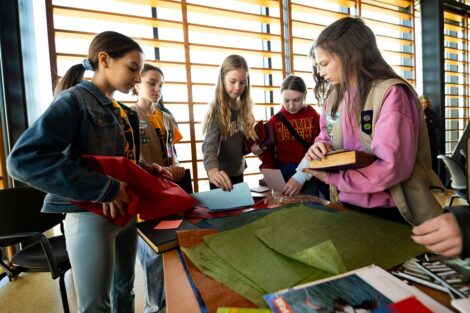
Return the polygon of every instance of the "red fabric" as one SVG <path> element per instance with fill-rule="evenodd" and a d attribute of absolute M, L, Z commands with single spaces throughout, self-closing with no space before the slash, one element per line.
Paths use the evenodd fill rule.
<path fill-rule="evenodd" d="M 273 133 L 275 144 L 268 145 L 266 150 L 258 156 L 262 162 L 260 168 L 277 168 L 276 163 L 276 159 L 285 165 L 291 163 L 299 164 L 306 152 L 304 148 L 291 134 L 282 122 L 278 119 L 276 115 L 273 115 L 269 121 Z M 311 106 L 307 106 L 295 114 L 291 114 L 283 108 L 280 110 L 302 139 L 309 143 L 314 143 L 314 140 L 320 132 L 319 119 L 319 115 Z"/>
<path fill-rule="evenodd" d="M 406 298 L 398 302 L 394 303 L 392 303 L 389 307 L 393 313 L 432 313 L 432 311 L 419 301 L 416 297 L 412 296 L 413 297 Z"/>
<path fill-rule="evenodd" d="M 176 184 L 166 179 L 152 174 L 143 169 L 128 159 L 123 157 L 98 156 L 87 155 L 83 157 L 89 164 L 91 169 L 101 172 L 116 179 L 128 183 L 126 190 L 130 200 L 128 206 L 127 215 L 112 219 L 114 223 L 123 226 L 130 220 L 133 215 L 139 214 L 142 219 L 146 220 L 174 214 L 180 214 L 197 203 L 194 199 Z M 74 202 L 75 205 L 99 215 L 103 215 L 102 203 L 80 202 Z"/>
<path fill-rule="evenodd" d="M 264 123 L 263 121 L 258 121 L 254 126 L 255 132 L 258 138 L 256 140 L 244 138 L 244 143 L 242 151 L 244 155 L 251 153 L 251 149 L 252 145 L 257 144 L 262 148 L 272 144 L 274 144 L 274 138 L 273 133 L 271 127 L 268 123 Z"/>

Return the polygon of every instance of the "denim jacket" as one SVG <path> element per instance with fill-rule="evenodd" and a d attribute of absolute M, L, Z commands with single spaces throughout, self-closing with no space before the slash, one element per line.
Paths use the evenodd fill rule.
<path fill-rule="evenodd" d="M 109 202 L 119 193 L 119 181 L 96 171 L 91 171 L 80 156 L 86 154 L 95 155 L 124 156 L 125 141 L 119 110 L 113 107 L 112 102 L 92 83 L 88 81 L 83 81 L 77 85 L 59 94 L 40 118 L 19 138 L 7 160 L 8 173 L 14 178 L 48 193 L 44 201 L 42 212 L 80 212 L 84 210 L 70 203 L 72 200 L 90 202 Z M 127 113 L 131 126 L 134 131 L 134 139 L 136 147 L 136 158 L 139 159 L 139 130 L 137 114 L 124 105 L 120 104 Z"/>

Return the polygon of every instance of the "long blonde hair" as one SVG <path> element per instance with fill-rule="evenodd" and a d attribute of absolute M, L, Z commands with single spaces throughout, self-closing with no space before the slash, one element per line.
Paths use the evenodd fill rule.
<path fill-rule="evenodd" d="M 425 95 L 421 95 L 423 96 L 419 96 L 418 99 L 420 103 L 420 105 L 423 100 L 424 100 L 428 102 L 428 105 L 426 109 L 431 109 L 432 111 L 432 105 L 431 101 L 429 97 Z"/>
<path fill-rule="evenodd" d="M 205 135 L 208 131 L 210 126 L 215 120 L 219 120 L 220 133 L 222 139 L 226 139 L 229 135 L 229 128 L 231 120 L 230 99 L 228 95 L 226 94 L 224 86 L 224 79 L 227 74 L 228 73 L 234 70 L 244 70 L 247 74 L 247 80 L 245 89 L 239 98 L 241 104 L 238 118 L 238 122 L 244 134 L 247 139 L 257 139 L 254 129 L 255 119 L 252 112 L 253 104 L 250 94 L 250 86 L 249 69 L 246 61 L 241 55 L 231 55 L 226 57 L 221 66 L 219 71 L 218 80 L 216 85 L 214 97 L 211 103 L 203 125 L 203 132 Z"/>

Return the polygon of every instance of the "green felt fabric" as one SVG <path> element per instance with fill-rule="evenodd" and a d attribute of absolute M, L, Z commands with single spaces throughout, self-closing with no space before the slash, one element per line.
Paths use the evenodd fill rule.
<path fill-rule="evenodd" d="M 220 231 L 224 231 L 240 227 L 252 222 L 283 209 L 284 209 L 297 207 L 301 204 L 297 203 L 295 204 L 290 204 L 277 208 L 256 210 L 238 215 L 234 216 L 219 218 L 210 220 L 209 223 L 215 228 Z M 317 204 L 309 202 L 303 202 L 301 205 L 312 208 L 332 213 L 336 213 L 336 210 Z"/>
<path fill-rule="evenodd" d="M 326 240 L 326 241 L 292 254 L 291 257 L 304 263 L 312 266 L 332 274 L 339 274 L 347 271 L 343 261 L 336 248 L 334 244 L 331 240 Z"/>
<path fill-rule="evenodd" d="M 424 252 L 426 248 L 413 242 L 410 237 L 411 233 L 411 227 L 361 213 L 350 211 L 340 212 L 336 214 L 325 215 L 321 211 L 300 209 L 296 212 L 301 218 L 287 218 L 285 223 L 295 223 L 295 227 L 290 227 L 287 232 L 285 225 L 274 224 L 269 228 L 259 228 L 256 232 L 256 236 L 273 249 L 285 255 L 296 259 L 315 267 L 320 268 L 335 274 L 365 266 L 375 264 L 383 268 L 388 269 L 400 264 L 409 259 Z"/>
<path fill-rule="evenodd" d="M 202 243 L 189 249 L 182 247 L 180 248 L 197 267 L 200 271 L 223 284 L 246 298 L 261 307 L 267 307 L 262 297 L 267 291 L 258 286 L 250 279 L 225 262 L 209 249 L 205 243 Z"/>
<path fill-rule="evenodd" d="M 203 239 L 210 249 L 216 253 L 217 255 L 253 281 L 266 291 L 273 290 L 277 290 L 294 285 L 319 270 L 279 253 L 268 246 L 256 237 L 255 232 L 260 229 L 275 226 L 282 226 L 285 230 L 302 222 L 303 217 L 299 212 L 310 211 L 314 211 L 319 214 L 330 215 L 335 215 L 301 205 L 296 207 L 285 208 L 244 226 L 227 231 L 212 235 L 204 236 Z"/>
<path fill-rule="evenodd" d="M 302 283 L 319 279 L 371 264 L 376 264 L 385 268 L 390 268 L 425 251 L 410 239 L 411 227 L 350 211 L 333 213 L 303 205 L 286 207 L 266 215 L 249 224 L 213 235 L 204 236 L 204 243 L 183 251 L 200 270 L 260 306 L 265 307 L 262 295 Z M 233 217 L 225 226 L 234 225 L 238 220 Z M 238 218 L 246 222 L 248 215 Z"/>

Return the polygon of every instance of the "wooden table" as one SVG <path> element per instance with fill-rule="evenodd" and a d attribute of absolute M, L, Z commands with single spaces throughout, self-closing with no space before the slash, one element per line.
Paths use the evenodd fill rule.
<path fill-rule="evenodd" d="M 166 302 L 166 313 L 179 313 L 183 312 L 188 313 L 201 313 L 200 307 L 192 289 L 177 250 L 171 250 L 163 254 L 164 282 Z M 419 284 L 412 284 L 432 298 L 453 311 L 458 312 L 450 306 L 450 298 L 448 294 L 439 291 Z"/>
<path fill-rule="evenodd" d="M 163 254 L 164 285 L 165 289 L 166 305 L 166 313 L 201 313 L 200 307 L 190 284 L 182 262 L 177 250 L 171 250 L 164 253 Z M 448 294 L 439 291 L 419 284 L 413 284 L 419 289 L 440 303 L 454 311 L 458 312 L 450 306 L 450 298 Z M 319 203 L 338 210 L 345 210 L 345 208 L 319 199 Z M 269 203 L 273 203 L 274 201 L 270 193 L 268 197 Z"/>
<path fill-rule="evenodd" d="M 201 313 L 200 307 L 191 287 L 177 250 L 171 250 L 163 253 L 164 287 L 165 289 L 166 313 Z"/>

